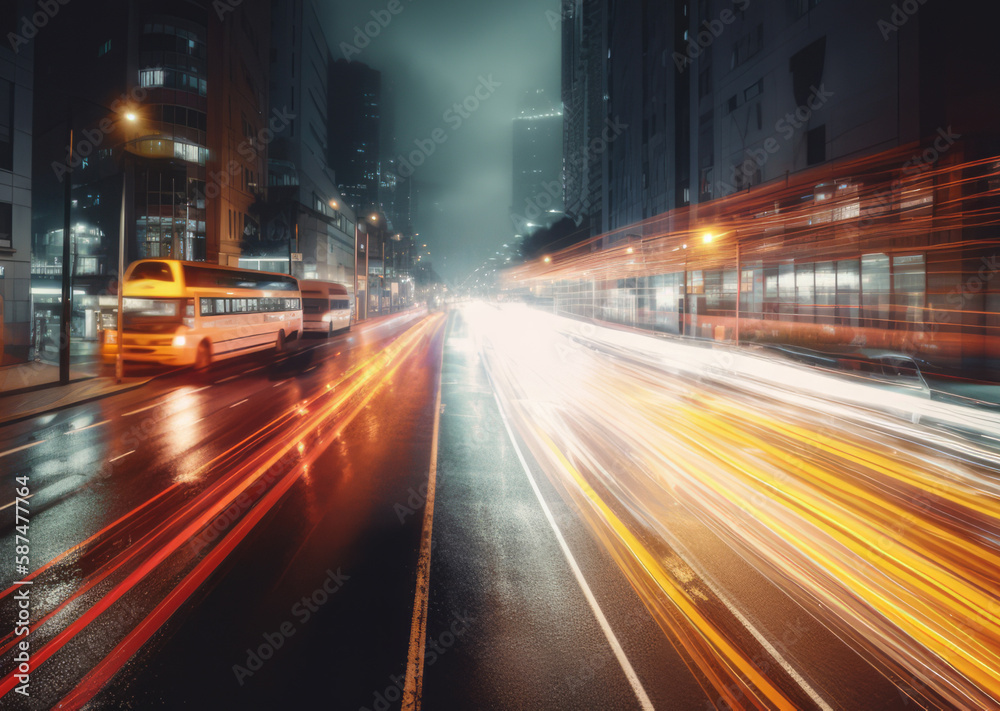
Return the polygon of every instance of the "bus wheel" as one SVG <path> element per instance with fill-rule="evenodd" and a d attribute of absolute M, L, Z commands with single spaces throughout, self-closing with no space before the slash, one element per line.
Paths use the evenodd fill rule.
<path fill-rule="evenodd" d="M 196 354 L 195 364 L 194 366 L 196 371 L 202 372 L 207 371 L 211 364 L 212 358 L 211 345 L 207 340 L 203 340 L 199 345 Z"/>
<path fill-rule="evenodd" d="M 286 339 L 285 334 L 283 330 L 278 332 L 275 347 L 275 353 L 278 354 L 284 353 L 286 349 Z"/>

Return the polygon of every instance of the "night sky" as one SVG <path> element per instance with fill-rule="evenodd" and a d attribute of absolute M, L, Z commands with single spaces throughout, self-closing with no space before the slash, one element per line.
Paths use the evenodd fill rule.
<path fill-rule="evenodd" d="M 351 51 L 351 60 L 365 63 L 383 72 L 383 95 L 388 89 L 393 95 L 395 116 L 388 132 L 396 137 L 396 155 L 417 150 L 414 141 L 428 139 L 437 128 L 448 137 L 413 174 L 421 194 L 414 225 L 420 241 L 428 243 L 436 271 L 448 281 L 460 280 L 514 235 L 508 211 L 511 200 L 512 162 L 511 121 L 525 92 L 542 88 L 555 100 L 559 100 L 561 27 L 557 23 L 559 0 L 399 0 L 402 9 L 359 54 Z M 373 21 L 371 12 L 385 13 L 391 0 L 330 0 L 319 3 L 329 19 L 327 31 L 334 57 L 344 57 L 342 43 L 354 44 L 357 27 Z M 481 85 L 481 77 L 499 84 L 487 100 L 466 119 L 449 110 L 457 102 L 462 102 Z"/>

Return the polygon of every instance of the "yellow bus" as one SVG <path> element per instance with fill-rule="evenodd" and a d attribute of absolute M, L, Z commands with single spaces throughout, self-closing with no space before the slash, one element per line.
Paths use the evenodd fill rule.
<path fill-rule="evenodd" d="M 350 294 L 344 285 L 332 282 L 300 279 L 299 284 L 303 302 L 304 331 L 309 332 L 320 332 L 331 336 L 335 333 L 350 330 L 352 323 L 352 307 Z"/>
<path fill-rule="evenodd" d="M 303 328 L 301 295 L 297 281 L 289 275 L 245 270 L 211 264 L 158 259 L 136 261 L 126 270 L 123 296 L 124 360 L 179 366 L 193 365 L 204 370 L 214 361 L 261 350 L 284 351 L 287 342 L 298 338 Z M 116 330 L 105 330 L 103 354 L 106 361 L 113 361 L 119 352 Z"/>

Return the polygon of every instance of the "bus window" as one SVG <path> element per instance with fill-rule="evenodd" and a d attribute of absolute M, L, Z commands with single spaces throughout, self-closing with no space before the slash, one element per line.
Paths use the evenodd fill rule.
<path fill-rule="evenodd" d="M 174 282 L 173 274 L 168 264 L 161 262 L 143 262 L 136 265 L 129 277 L 129 281 L 150 280 L 169 282 Z"/>

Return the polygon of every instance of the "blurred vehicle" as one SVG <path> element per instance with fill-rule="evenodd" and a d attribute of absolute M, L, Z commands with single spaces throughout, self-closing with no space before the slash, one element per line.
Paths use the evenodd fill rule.
<path fill-rule="evenodd" d="M 838 358 L 838 367 L 852 374 L 863 377 L 872 385 L 905 392 L 930 399 L 931 390 L 923 375 L 916 359 L 908 355 L 896 352 L 863 349 L 854 355 L 842 356 Z"/>
<path fill-rule="evenodd" d="M 305 331 L 325 333 L 329 336 L 342 331 L 349 331 L 353 322 L 351 298 L 345 286 L 337 283 L 317 280 L 299 280 L 299 286 L 303 301 L 303 326 Z"/>
<path fill-rule="evenodd" d="M 191 365 L 204 370 L 214 361 L 261 350 L 284 351 L 287 342 L 296 339 L 302 331 L 302 306 L 298 282 L 289 275 L 245 270 L 208 264 L 149 258 L 133 263 L 126 272 L 123 287 L 123 360 L 179 366 Z M 102 355 L 105 362 L 113 362 L 118 352 L 118 332 L 113 329 L 104 331 Z"/>

